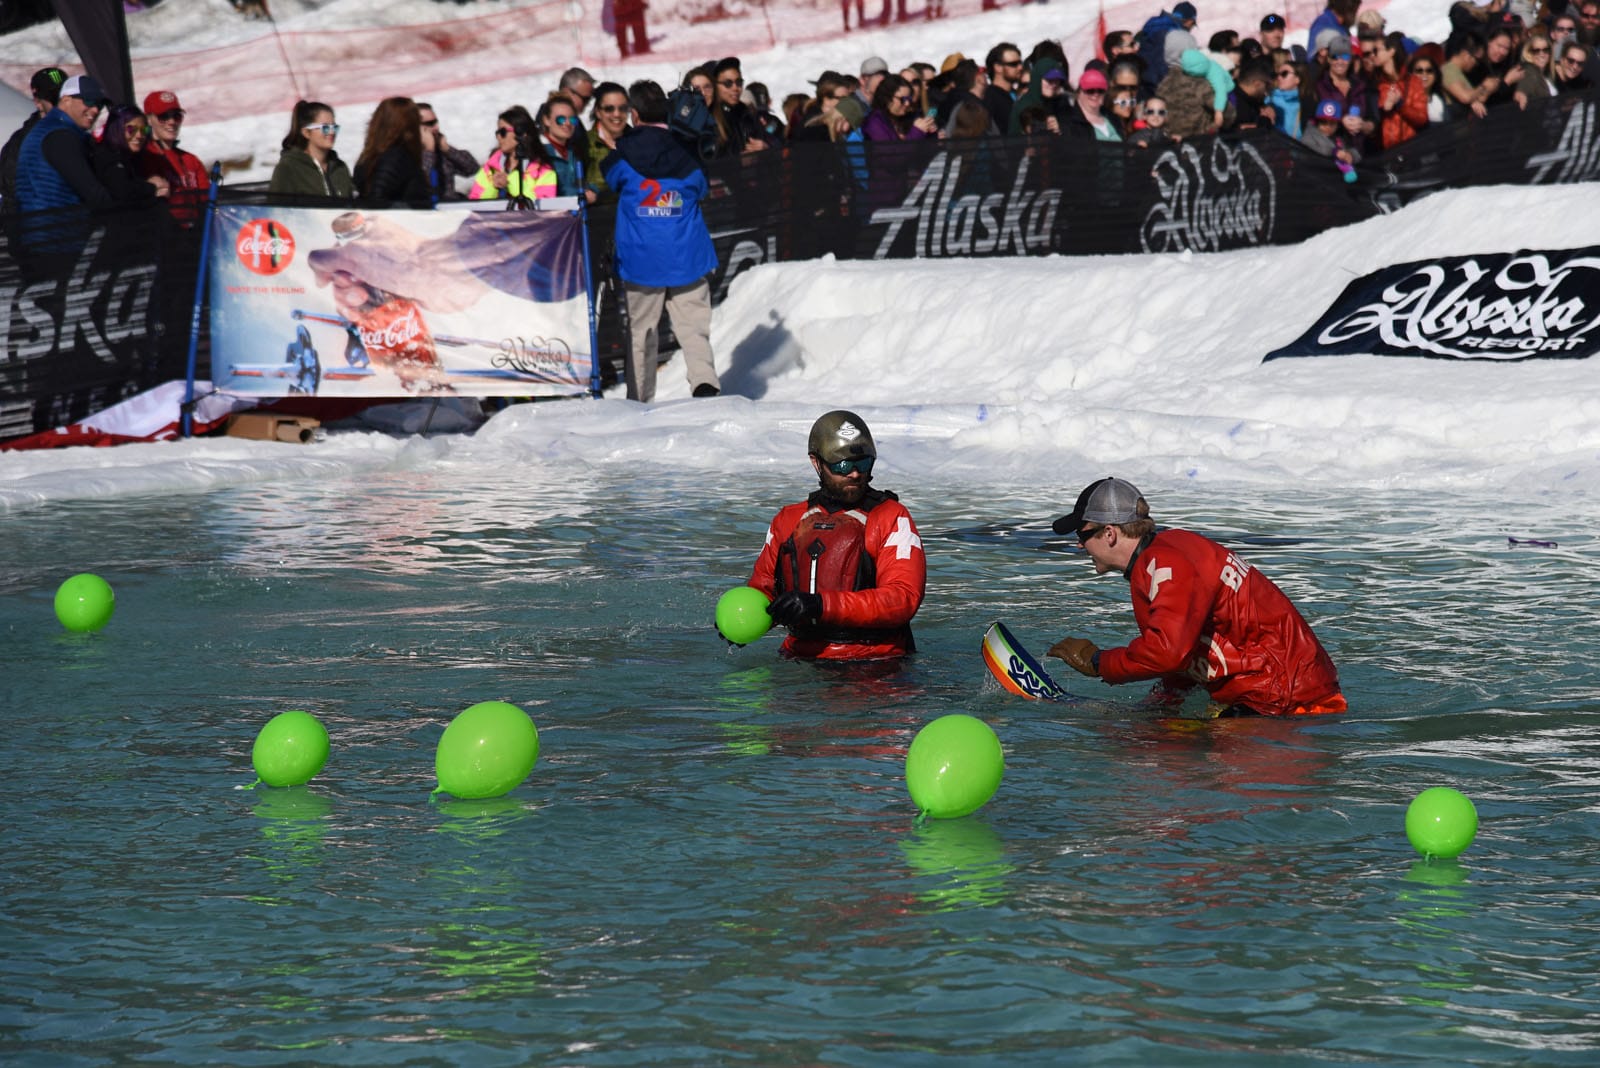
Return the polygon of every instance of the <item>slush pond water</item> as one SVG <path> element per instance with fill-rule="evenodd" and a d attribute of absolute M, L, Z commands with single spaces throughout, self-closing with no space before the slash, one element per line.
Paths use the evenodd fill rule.
<path fill-rule="evenodd" d="M 1306 721 L 1157 719 L 1139 707 L 1140 687 L 1111 688 L 1049 662 L 1077 703 L 1028 703 L 989 681 L 978 652 L 983 629 L 1001 619 L 1037 654 L 1068 633 L 1116 646 L 1134 635 L 1126 585 L 1047 529 L 1076 491 L 962 486 L 878 470 L 918 519 L 931 573 L 913 658 L 892 671 L 838 669 L 779 660 L 776 634 L 731 651 L 711 628 L 717 595 L 747 577 L 771 514 L 808 488 L 795 470 L 517 473 L 449 462 L 424 470 L 387 470 L 16 509 L 0 515 L 6 713 L 0 720 L 0 789 L 5 799 L 0 1059 L 11 1065 L 611 1065 L 1244 1064 L 1593 1065 L 1600 1056 L 1600 617 L 1591 526 L 1553 503 L 1523 531 L 1555 547 L 1511 546 L 1487 499 L 1438 493 L 1219 492 L 1162 488 L 1156 518 L 1210 535 L 1245 554 L 1294 598 L 1339 663 L 1350 712 Z M 1005 779 L 991 803 L 965 819 L 919 823 L 903 781 L 905 750 L 921 726 L 953 711 L 981 717 L 1004 743 Z M 543 753 L 525 783 L 492 801 L 433 798 L 435 745 L 454 714 L 484 699 L 514 702 L 538 724 Z M 307 787 L 250 789 L 252 740 L 271 716 L 308 709 L 331 733 L 331 760 Z M 1455 787 L 1475 802 L 1482 828 L 1457 861 L 1422 861 L 1404 837 L 1405 806 L 1430 786 Z M 117 591 L 116 617 L 97 635 L 64 632 L 51 611 L 56 585 L 80 570 L 102 574 Z"/>

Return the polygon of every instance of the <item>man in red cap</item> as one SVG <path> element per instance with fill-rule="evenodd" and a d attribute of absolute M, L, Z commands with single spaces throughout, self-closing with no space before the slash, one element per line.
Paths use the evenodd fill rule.
<path fill-rule="evenodd" d="M 210 185 L 206 169 L 198 157 L 179 148 L 178 140 L 186 114 L 174 92 L 163 90 L 149 93 L 144 100 L 143 108 L 150 125 L 151 133 L 140 163 L 144 177 L 163 177 L 168 183 L 171 210 L 174 218 L 184 226 L 190 226 L 198 222 Z"/>
<path fill-rule="evenodd" d="M 1157 679 L 1159 697 L 1172 701 L 1197 684 L 1211 693 L 1206 715 L 1246 712 L 1277 716 L 1342 712 L 1347 708 L 1331 658 L 1287 596 L 1266 576 L 1220 544 L 1192 532 L 1174 529 L 1158 530 L 1138 489 L 1123 479 L 1103 478 L 1083 489 L 1072 512 L 1053 523 L 1055 533 L 1076 536 L 1100 574 L 1115 570 L 1128 580 L 1139 636 L 1123 647 L 1100 650 L 1087 638 L 1067 637 L 1048 651 L 1081 673 L 1114 684 Z"/>

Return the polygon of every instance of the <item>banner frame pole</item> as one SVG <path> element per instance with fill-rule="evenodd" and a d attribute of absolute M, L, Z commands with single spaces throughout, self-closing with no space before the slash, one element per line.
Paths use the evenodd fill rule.
<path fill-rule="evenodd" d="M 181 437 L 186 439 L 192 436 L 193 413 L 195 402 L 195 382 L 198 340 L 207 279 L 209 271 L 209 251 L 222 173 L 221 160 L 216 160 L 211 170 L 209 195 L 203 227 L 191 320 L 187 360 L 185 397 L 181 407 L 180 428 Z"/>
<path fill-rule="evenodd" d="M 587 207 L 586 198 L 580 194 L 575 212 L 578 218 L 582 239 L 585 291 L 587 306 L 591 360 L 590 395 L 597 398 L 601 396 L 601 376 L 599 360 L 596 296 L 594 289 L 590 243 L 587 225 Z"/>

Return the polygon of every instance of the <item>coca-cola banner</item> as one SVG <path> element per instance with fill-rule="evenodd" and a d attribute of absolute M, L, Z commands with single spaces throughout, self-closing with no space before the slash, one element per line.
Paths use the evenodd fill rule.
<path fill-rule="evenodd" d="M 258 396 L 390 397 L 415 395 L 556 396 L 598 391 L 598 371 L 592 338 L 581 218 L 573 212 L 350 210 L 233 204 L 218 207 L 210 253 L 212 378 L 219 391 Z"/>
<path fill-rule="evenodd" d="M 1466 256 L 1396 265 L 1351 282 L 1330 309 L 1300 339 L 1264 357 L 1376 354 L 1505 361 L 1535 358 L 1585 358 L 1595 353 L 1600 335 L 1600 245 L 1580 249 Z"/>

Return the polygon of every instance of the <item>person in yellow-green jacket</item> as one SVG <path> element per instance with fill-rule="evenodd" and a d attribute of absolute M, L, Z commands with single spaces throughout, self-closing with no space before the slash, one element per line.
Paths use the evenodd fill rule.
<path fill-rule="evenodd" d="M 514 199 L 536 199 L 557 196 L 557 173 L 545 157 L 532 116 L 523 107 L 516 106 L 499 114 L 496 126 L 496 147 L 477 174 L 467 196 L 473 200 Z"/>

